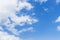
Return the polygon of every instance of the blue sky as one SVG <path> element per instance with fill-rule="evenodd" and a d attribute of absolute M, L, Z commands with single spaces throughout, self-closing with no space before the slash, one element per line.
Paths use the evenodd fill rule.
<path fill-rule="evenodd" d="M 60 0 L 18 0 L 20 1 L 14 0 L 16 1 L 12 0 L 14 1 L 10 0 L 6 0 L 4 2 L 1 0 L 0 7 L 1 5 L 0 10 L 0 15 L 1 13 L 0 18 L 0 36 L 1 34 L 0 38 L 1 36 L 0 40 L 11 40 L 9 39 L 14 40 L 60 40 Z M 10 37 L 8 39 L 3 37 Z M 8 3 L 5 2 L 7 1 Z M 17 3 L 17 8 L 16 6 Z M 12 36 L 14 37 L 11 37 Z"/>
<path fill-rule="evenodd" d="M 33 10 L 33 12 L 37 13 L 36 14 L 35 16 L 39 21 L 31 26 L 35 27 L 34 28 L 35 30 L 36 31 L 32 33 L 28 33 L 22 34 L 24 38 L 25 35 L 26 38 L 29 37 L 33 38 L 33 40 L 60 40 L 60 31 L 57 30 L 57 26 L 60 25 L 60 23 L 55 23 L 55 19 L 56 20 L 59 15 L 60 17 L 60 10 L 59 12 L 60 8 L 60 4 L 58 4 L 57 5 L 56 0 L 49 0 L 45 3 L 40 4 L 40 2 L 36 2 L 30 1 L 35 7 Z M 47 9 L 47 11 L 43 10 L 46 9 Z"/>

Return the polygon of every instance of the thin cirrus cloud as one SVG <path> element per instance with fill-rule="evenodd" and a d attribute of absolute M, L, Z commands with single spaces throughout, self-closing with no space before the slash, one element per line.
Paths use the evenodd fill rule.
<path fill-rule="evenodd" d="M 57 5 L 59 2 L 60 4 L 60 0 L 56 0 Z"/>
<path fill-rule="evenodd" d="M 35 0 L 36 2 L 40 2 L 41 4 L 44 3 L 45 3 L 49 0 Z"/>
<path fill-rule="evenodd" d="M 28 31 L 33 31 L 33 27 L 28 27 L 30 28 L 20 30 L 19 33 L 22 33 Z"/>
<path fill-rule="evenodd" d="M 27 29 L 23 29 L 18 31 L 19 30 L 15 29 L 16 26 L 14 25 L 17 25 L 24 26 L 25 24 L 26 23 L 30 25 L 32 25 L 34 23 L 38 22 L 38 20 L 28 15 L 22 15 L 18 17 L 16 14 L 16 12 L 17 12 L 23 9 L 24 8 L 26 8 L 28 10 L 32 9 L 34 7 L 28 2 L 26 1 L 28 0 L 23 1 L 13 0 L 0 0 L 0 15 L 1 13 L 0 17 L 0 40 L 23 40 L 21 39 L 20 38 L 15 36 L 16 35 L 20 32 L 22 33 L 23 32 L 32 30 L 34 28 L 31 27 Z M 6 30 L 7 29 L 13 33 L 15 35 L 9 35 L 8 32 L 4 32 L 4 29 L 1 25 L 5 25 L 6 26 Z M 9 20 L 9 18 L 10 18 L 10 19 Z"/>
<path fill-rule="evenodd" d="M 57 26 L 57 30 L 60 31 L 60 26 Z"/>
<path fill-rule="evenodd" d="M 40 2 L 40 4 L 45 3 L 50 0 L 35 0 L 35 2 Z M 57 5 L 58 4 L 60 3 L 60 0 L 53 0 L 56 1 Z"/>

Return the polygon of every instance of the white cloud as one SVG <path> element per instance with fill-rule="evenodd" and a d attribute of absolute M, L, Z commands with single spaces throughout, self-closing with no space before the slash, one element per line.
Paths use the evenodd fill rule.
<path fill-rule="evenodd" d="M 6 29 L 7 29 L 13 33 L 13 34 L 17 35 L 18 33 L 17 29 L 15 29 L 16 26 L 14 25 L 18 25 L 23 26 L 27 23 L 27 24 L 32 25 L 34 23 L 38 22 L 38 20 L 33 18 L 28 15 L 23 16 L 23 15 L 19 17 L 15 16 L 10 19 L 13 21 L 12 25 L 8 19 L 7 21 L 3 24 L 7 26 Z"/>
<path fill-rule="evenodd" d="M 20 38 L 13 35 L 9 35 L 8 33 L 0 31 L 0 40 L 23 40 L 21 39 Z"/>
<path fill-rule="evenodd" d="M 60 17 L 59 15 L 55 22 L 60 22 Z"/>
<path fill-rule="evenodd" d="M 55 21 L 56 22 L 60 22 L 60 17 L 59 15 Z M 57 26 L 57 30 L 60 31 L 60 26 Z"/>
<path fill-rule="evenodd" d="M 37 22 L 38 20 L 28 15 L 25 15 L 25 16 L 22 15 L 19 17 L 16 15 L 16 11 L 22 10 L 23 8 L 26 8 L 27 10 L 29 10 L 33 8 L 33 6 L 29 3 L 27 1 L 20 1 L 18 2 L 18 0 L 0 0 L 0 25 L 5 25 L 7 30 L 7 29 L 12 32 L 12 33 L 17 35 L 17 34 L 19 32 L 17 29 L 15 29 L 15 25 L 20 25 L 20 26 L 24 26 L 26 22 L 27 24 L 30 24 L 30 25 Z M 12 35 L 7 34 L 5 32 L 2 32 L 0 31 L 0 40 L 20 40 L 16 37 Z M 24 29 L 24 30 L 22 28 L 23 32 L 27 31 L 27 30 L 31 30 L 32 28 Z M 3 30 L 3 28 L 1 27 L 0 30 Z M 7 38 L 5 38 L 6 36 Z M 11 18 L 9 19 L 9 18 Z M 10 20 L 10 19 L 12 19 Z M 12 22 L 11 21 L 12 21 Z"/>
<path fill-rule="evenodd" d="M 28 15 L 23 16 L 25 15 L 23 15 L 19 17 L 15 16 L 10 19 L 14 21 L 14 23 L 22 25 L 21 24 L 25 25 L 24 24 L 24 23 L 31 24 L 38 21 L 39 20 L 37 20 L 33 18 Z"/>
<path fill-rule="evenodd" d="M 19 33 L 22 33 L 28 31 L 33 31 L 33 27 L 28 27 L 30 28 L 20 30 Z"/>
<path fill-rule="evenodd" d="M 0 0 L 0 15 L 1 13 L 0 18 L 0 22 L 1 24 L 3 19 L 4 20 L 6 21 L 7 20 L 9 16 L 13 16 L 13 13 L 14 15 L 16 11 L 14 11 L 17 5 L 17 0 Z"/>
<path fill-rule="evenodd" d="M 28 10 L 32 9 L 33 7 L 29 2 L 23 1 L 21 2 L 20 0 L 17 10 L 22 10 L 20 9 L 26 8 Z"/>
<path fill-rule="evenodd" d="M 57 26 L 57 30 L 60 31 L 60 26 Z"/>
<path fill-rule="evenodd" d="M 14 16 L 16 12 L 17 11 L 18 11 L 26 7 L 27 10 L 29 10 L 34 7 L 29 3 L 25 1 L 25 2 L 18 1 L 20 2 L 18 3 L 17 4 L 18 0 L 0 0 L 0 12 L 1 16 L 0 14 L 1 19 L 0 17 L 0 22 L 1 24 L 2 20 L 6 21 L 8 18 L 9 17 L 13 17 L 11 16 L 16 17 Z"/>
<path fill-rule="evenodd" d="M 42 3 L 40 4 L 45 3 L 49 0 L 35 0 L 35 1 Z"/>
<path fill-rule="evenodd" d="M 46 11 L 47 13 L 48 9 L 49 8 L 43 8 L 45 12 Z"/>
<path fill-rule="evenodd" d="M 56 0 L 57 5 L 59 2 L 60 4 L 60 0 Z"/>
<path fill-rule="evenodd" d="M 1 25 L 0 27 L 0 31 L 3 30 L 4 30 Z"/>

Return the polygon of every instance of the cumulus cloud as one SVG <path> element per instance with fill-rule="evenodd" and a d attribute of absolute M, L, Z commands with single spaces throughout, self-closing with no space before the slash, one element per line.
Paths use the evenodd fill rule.
<path fill-rule="evenodd" d="M 15 9 L 17 5 L 17 0 L 0 0 L 0 15 L 1 13 L 0 18 L 0 25 L 3 21 L 3 20 L 5 21 L 9 18 L 7 17 L 13 16 L 14 13 L 15 15 Z"/>
<path fill-rule="evenodd" d="M 34 7 L 29 3 L 25 1 L 25 2 L 18 1 L 20 2 L 18 3 L 17 4 L 18 0 L 0 0 L 0 12 L 1 16 L 0 14 L 1 19 L 0 17 L 0 23 L 2 23 L 2 19 L 3 20 L 7 21 L 5 20 L 9 18 L 7 17 L 12 17 L 10 18 L 15 17 L 16 17 L 15 13 L 16 15 L 16 11 L 18 11 L 26 7 L 28 11 L 29 10 Z"/>
<path fill-rule="evenodd" d="M 22 9 L 25 8 L 28 10 L 32 9 L 33 7 L 29 2 L 23 1 L 22 2 L 20 1 L 18 6 L 17 11 Z"/>
<path fill-rule="evenodd" d="M 24 26 L 26 24 L 32 25 L 34 23 L 38 22 L 38 20 L 32 18 L 28 15 L 24 15 L 26 16 L 17 17 L 17 16 L 11 18 L 11 20 L 14 22 L 12 23 L 11 24 L 9 20 L 8 20 L 3 24 L 7 26 L 6 29 L 7 29 L 13 33 L 16 34 L 18 33 L 17 29 L 15 29 L 16 25 Z"/>
<path fill-rule="evenodd" d="M 32 28 L 24 29 L 23 29 L 19 31 L 16 29 L 15 30 L 16 25 L 24 26 L 26 24 L 32 25 L 34 23 L 38 22 L 38 20 L 28 15 L 22 15 L 18 17 L 16 14 L 16 13 L 24 8 L 26 8 L 26 10 L 30 10 L 34 7 L 28 2 L 26 1 L 28 0 L 23 1 L 25 0 L 22 1 L 14 0 L 0 0 L 0 29 L 1 30 L 3 31 L 4 29 L 4 27 L 3 29 L 1 25 L 5 25 L 7 30 L 11 31 L 13 34 L 17 35 L 18 32 L 24 32 L 28 30 L 32 30 Z M 9 35 L 7 32 L 2 32 L 0 31 L 0 36 L 0 40 L 22 40 L 18 38 L 13 35 Z"/>
<path fill-rule="evenodd" d="M 20 38 L 13 35 L 9 35 L 8 33 L 0 31 L 0 40 L 23 40 L 21 39 Z"/>
<path fill-rule="evenodd" d="M 60 22 L 60 17 L 59 15 L 55 22 Z"/>

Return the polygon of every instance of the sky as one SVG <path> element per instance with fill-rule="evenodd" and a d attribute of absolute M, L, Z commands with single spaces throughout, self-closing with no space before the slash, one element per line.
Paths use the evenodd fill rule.
<path fill-rule="evenodd" d="M 0 0 L 0 40 L 60 40 L 60 0 Z"/>

